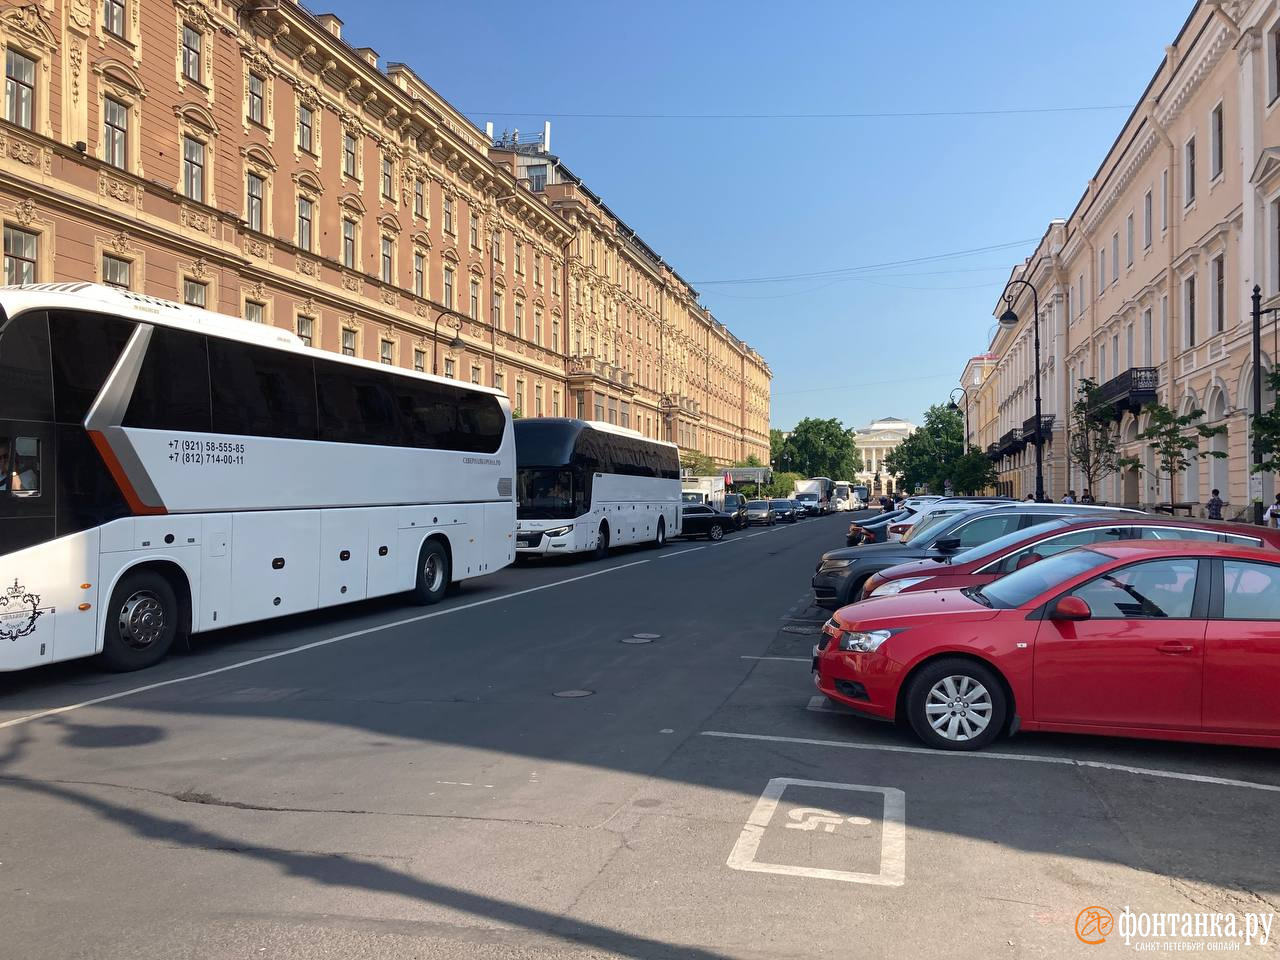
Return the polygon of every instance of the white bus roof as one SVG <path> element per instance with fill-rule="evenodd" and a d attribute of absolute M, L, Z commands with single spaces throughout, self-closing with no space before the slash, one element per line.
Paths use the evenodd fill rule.
<path fill-rule="evenodd" d="M 328 360 L 385 371 L 387 366 L 374 361 L 345 356 L 305 345 L 297 336 L 287 330 L 102 284 L 87 282 L 61 282 L 0 286 L 0 305 L 8 316 L 30 309 L 49 309 L 108 310 L 114 315 L 140 322 L 162 325 L 295 352 L 322 355 Z M 489 394 L 505 396 L 502 392 L 492 388 L 392 366 L 390 373 L 431 380 Z"/>

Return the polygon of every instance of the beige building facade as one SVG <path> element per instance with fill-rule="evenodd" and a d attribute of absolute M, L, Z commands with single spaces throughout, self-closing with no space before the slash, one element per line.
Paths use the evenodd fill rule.
<path fill-rule="evenodd" d="M 768 454 L 769 367 L 757 353 L 736 339 L 697 302 L 697 294 L 654 254 L 641 290 L 638 255 L 619 273 L 621 248 L 644 245 L 597 201 L 579 203 L 571 190 L 533 189 L 503 149 L 446 102 L 406 64 L 381 63 L 375 50 L 348 45 L 336 16 L 314 16 L 291 0 L 266 5 L 229 0 L 32 0 L 0 9 L 7 81 L 0 133 L 0 197 L 6 282 L 94 280 L 291 329 L 319 348 L 502 388 L 524 416 L 595 416 L 708 452 L 722 463 Z M 613 238 L 604 262 L 589 260 L 589 231 Z M 595 313 L 583 309 L 587 289 L 602 300 Z"/>
<path fill-rule="evenodd" d="M 1098 501 L 1146 505 L 1170 501 L 1203 504 L 1217 487 L 1233 516 L 1249 509 L 1252 495 L 1274 498 L 1275 479 L 1264 475 L 1261 490 L 1249 480 L 1252 385 L 1250 290 L 1261 284 L 1265 306 L 1280 305 L 1280 5 L 1274 1 L 1197 3 L 1070 217 L 1050 223 L 1034 254 L 1013 270 L 1010 280 L 1028 281 L 1038 294 L 1046 494 L 1055 499 L 1086 486 L 1068 451 L 1069 411 L 1083 378 L 1101 385 L 1103 408 L 1115 422 L 1121 454 L 1143 464 L 1105 478 L 1093 492 Z M 977 441 L 996 463 L 1003 491 L 1019 497 L 1034 491 L 1034 299 L 1029 286 L 1016 282 L 992 312 L 998 319 L 1011 305 L 1019 321 L 998 328 L 990 344 L 991 366 L 977 391 Z M 1137 437 L 1148 424 L 1142 406 L 1156 400 L 1178 411 L 1205 410 L 1204 425 L 1226 427 L 1225 435 L 1201 442 L 1200 451 L 1228 454 L 1198 460 L 1170 483 L 1157 475 L 1154 454 Z M 1277 326 L 1273 316 L 1263 318 L 1263 377 L 1277 357 Z"/>
<path fill-rule="evenodd" d="M 898 418 L 889 417 L 875 420 L 865 427 L 856 429 L 854 433 L 854 441 L 861 458 L 862 468 L 853 479 L 855 483 L 866 485 L 872 494 L 896 492 L 901 477 L 888 471 L 884 462 L 891 452 L 917 428 L 915 424 Z"/>

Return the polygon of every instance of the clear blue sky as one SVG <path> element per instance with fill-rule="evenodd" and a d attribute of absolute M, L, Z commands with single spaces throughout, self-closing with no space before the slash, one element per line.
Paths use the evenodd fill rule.
<path fill-rule="evenodd" d="M 645 3 L 443 3 L 414 0 L 308 0 L 308 7 L 344 18 L 344 39 L 409 65 L 474 122 L 533 131 L 551 118 L 554 151 L 694 286 L 717 317 L 764 355 L 774 372 L 773 426 L 789 428 L 805 416 L 837 417 L 850 427 L 887 414 L 914 419 L 956 385 L 966 357 L 986 350 L 994 306 L 1010 266 L 1029 254 L 1051 218 L 1068 216 L 1123 122 L 1128 110 L 911 118 L 694 119 L 556 116 L 578 114 L 822 114 L 1004 110 L 1134 104 L 1190 10 L 1192 0 L 1072 0 L 1068 3 L 990 0 L 911 3 L 819 0 L 782 6 L 746 0 L 651 0 Z M 724 285 L 704 281 L 816 273 L 1027 241 L 1005 249 L 841 279 Z"/>

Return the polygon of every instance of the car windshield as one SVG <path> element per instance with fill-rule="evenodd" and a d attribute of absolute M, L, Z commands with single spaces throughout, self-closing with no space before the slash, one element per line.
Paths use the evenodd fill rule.
<path fill-rule="evenodd" d="M 907 543 L 919 540 L 924 535 L 953 517 L 954 513 L 938 513 L 929 515 L 916 521 L 916 522 L 903 538 L 902 542 Z"/>
<path fill-rule="evenodd" d="M 753 500 L 748 502 L 747 506 L 748 510 L 765 510 L 769 508 L 769 504 L 765 501 L 761 500 Z"/>
<path fill-rule="evenodd" d="M 1020 530 L 1016 530 L 952 556 L 948 559 L 950 563 L 957 564 L 979 561 L 1016 545 L 1038 534 L 1042 534 L 1071 525 L 1068 520 L 1053 520 Z"/>
<path fill-rule="evenodd" d="M 981 599 L 996 608 L 1006 609 L 1020 607 L 1052 587 L 1104 563 L 1109 559 L 1106 555 L 1092 550 L 1081 548 L 1060 553 L 1017 570 L 999 580 L 974 589 Z"/>

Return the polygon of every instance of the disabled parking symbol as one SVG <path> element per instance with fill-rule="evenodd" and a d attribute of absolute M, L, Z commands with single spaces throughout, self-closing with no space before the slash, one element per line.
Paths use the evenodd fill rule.
<path fill-rule="evenodd" d="M 725 864 L 735 870 L 884 886 L 901 886 L 905 881 L 905 793 L 897 788 L 788 778 L 774 778 L 769 780 Z M 874 839 L 877 820 L 879 827 L 879 849 L 867 851 L 878 870 L 836 869 L 829 865 L 833 861 L 843 865 Z M 808 799 L 820 793 L 819 803 L 830 797 L 832 801 L 821 806 L 796 806 L 783 817 L 774 818 L 788 788 Z M 800 853 L 826 861 L 828 865 L 772 862 L 759 859 L 762 846 L 770 836 L 769 849 L 799 858 Z M 864 809 L 869 802 L 877 808 L 878 817 L 851 815 L 827 807 L 851 806 Z M 812 839 L 799 843 L 799 837 L 807 834 Z M 785 840 L 787 835 L 797 838 L 789 844 Z"/>

